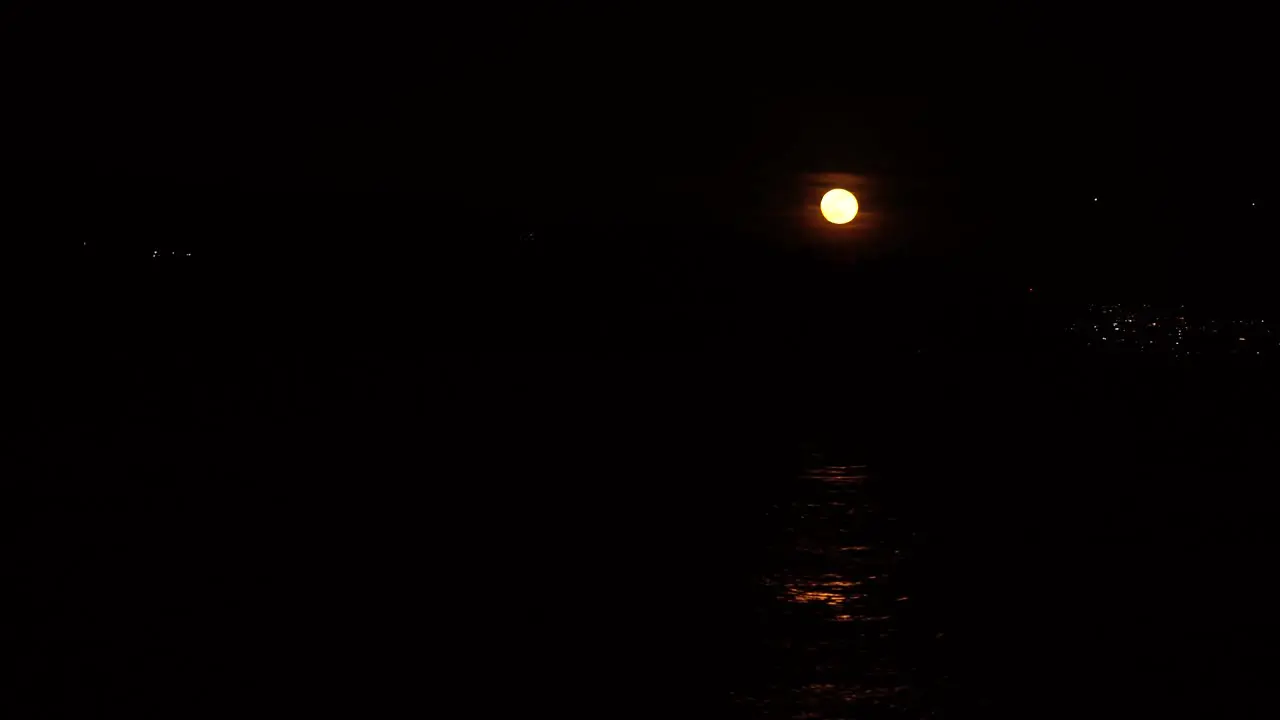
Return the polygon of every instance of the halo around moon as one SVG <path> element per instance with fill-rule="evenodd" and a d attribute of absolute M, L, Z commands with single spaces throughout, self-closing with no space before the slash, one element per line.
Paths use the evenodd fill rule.
<path fill-rule="evenodd" d="M 841 225 L 850 223 L 858 214 L 859 206 L 856 197 L 849 191 L 837 188 L 829 191 L 823 196 L 820 207 L 821 212 L 825 219 L 834 224 Z"/>

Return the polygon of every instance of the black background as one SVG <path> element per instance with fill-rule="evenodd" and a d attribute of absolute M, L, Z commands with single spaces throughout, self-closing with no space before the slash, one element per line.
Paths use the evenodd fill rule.
<path fill-rule="evenodd" d="M 1153 362 L 1079 364 L 1043 338 L 1072 303 L 1154 298 L 1264 314 L 1276 301 L 1270 274 L 1274 145 L 1266 99 L 1226 68 L 1184 77 L 1167 66 L 1106 84 L 1084 69 L 983 82 L 884 83 L 904 93 L 855 92 L 862 65 L 852 59 L 819 77 L 696 42 L 698 63 L 639 32 L 552 33 L 514 21 L 476 32 L 441 16 L 407 24 L 414 42 L 391 38 L 392 18 L 159 15 L 108 10 L 81 17 L 18 16 L 38 29 L 9 50 L 19 69 L 6 173 L 12 352 L 20 361 L 9 377 L 18 473 L 7 488 L 8 553 L 19 590 L 14 697 L 53 713 L 111 707 L 168 715 L 258 706 L 418 704 L 493 713 L 552 707 L 591 714 L 689 707 L 721 680 L 724 617 L 745 611 L 732 589 L 751 573 L 758 515 L 807 441 L 872 437 L 881 462 L 915 483 L 937 528 L 937 613 L 968 619 L 959 655 L 975 686 L 1017 678 L 999 709 L 1024 716 L 1027 699 L 1079 693 L 1078 676 L 1052 670 L 1074 651 L 1106 657 L 1107 686 L 1138 708 L 1153 694 L 1152 647 L 1208 659 L 1220 645 L 1168 642 L 1159 623 L 1131 624 L 1097 596 L 1077 591 L 1073 623 L 1054 623 L 1064 605 L 1048 590 L 1058 569 L 1089 567 L 1129 597 L 1159 598 L 1165 581 L 1130 573 L 1110 540 L 1085 563 L 1048 538 L 1088 517 L 1175 537 L 1182 526 L 1146 506 L 1177 447 L 1198 446 L 1195 468 L 1229 477 L 1209 529 L 1260 520 L 1270 421 L 1252 419 L 1275 391 L 1269 367 L 1229 364 L 1186 375 Z M 863 201 L 863 222 L 844 235 L 800 212 L 829 172 L 852 178 Z M 938 478 L 947 453 L 986 461 L 988 481 L 962 491 Z M 990 587 L 1025 593 L 1026 604 L 987 603 L 964 594 L 975 573 Z M 968 573 L 961 547 L 1012 556 Z M 1159 461 L 1122 453 L 1112 439 L 1138 437 Z M 1240 621 L 1241 636 L 1270 627 L 1256 607 Z M 940 67 L 953 55 L 904 52 L 913 64 Z M 766 46 L 806 67 L 811 58 L 780 41 Z M 1106 467 L 1098 476 L 1064 496 L 1064 481 Z M 1061 470 L 1041 470 L 1069 450 L 1080 452 Z M 1028 617 L 1054 631 L 1028 641 Z M 1104 702 L 1102 689 L 1076 697 L 1080 707 Z M 1203 474 L 1178 466 L 1186 487 Z"/>

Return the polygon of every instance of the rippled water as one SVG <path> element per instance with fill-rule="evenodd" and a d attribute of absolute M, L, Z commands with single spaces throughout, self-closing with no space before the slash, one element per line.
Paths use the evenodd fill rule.
<path fill-rule="evenodd" d="M 770 512 L 776 533 L 765 566 L 756 578 L 754 614 L 746 644 L 754 654 L 730 699 L 741 717 L 776 718 L 929 717 L 936 714 L 938 679 L 932 668 L 921 667 L 922 658 L 929 658 L 929 643 L 943 641 L 911 607 L 915 599 L 907 576 L 916 534 L 897 513 L 873 469 L 861 464 L 820 464 L 794 478 L 800 489 L 789 502 L 775 504 Z"/>

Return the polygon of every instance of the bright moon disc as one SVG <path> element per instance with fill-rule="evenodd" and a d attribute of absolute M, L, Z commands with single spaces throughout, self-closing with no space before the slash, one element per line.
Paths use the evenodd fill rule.
<path fill-rule="evenodd" d="M 826 193 L 822 199 L 820 207 L 822 214 L 829 222 L 840 225 L 846 224 L 852 221 L 858 213 L 859 207 L 856 197 L 848 191 L 841 189 L 833 189 Z"/>

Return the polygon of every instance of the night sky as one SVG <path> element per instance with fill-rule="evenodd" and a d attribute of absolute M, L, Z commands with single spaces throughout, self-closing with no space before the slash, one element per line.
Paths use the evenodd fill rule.
<path fill-rule="evenodd" d="M 365 22 L 325 16 L 255 18 L 134 15 L 114 10 L 54 26 L 103 50 L 90 62 L 45 56 L 35 66 L 58 71 L 64 83 L 31 82 L 33 113 L 9 175 L 22 207 L 47 214 L 70 204 L 146 233 L 208 235 L 270 254 L 300 238 L 316 252 L 341 254 L 358 242 L 414 251 L 425 243 L 482 246 L 552 227 L 627 249 L 641 237 L 715 239 L 716 250 L 750 234 L 783 248 L 806 245 L 803 209 L 823 177 L 853 177 L 865 213 L 850 254 L 949 267 L 982 283 L 1032 287 L 1093 301 L 1097 295 L 1240 297 L 1242 301 L 1272 303 L 1268 279 L 1275 190 L 1273 112 L 1244 76 L 1201 66 L 1194 93 L 1158 73 L 1140 84 L 1130 71 L 1100 75 L 1097 65 L 1024 68 L 1037 83 L 992 76 L 964 85 L 901 83 L 890 70 L 792 53 L 774 67 L 707 46 L 694 57 L 657 41 L 627 42 L 616 33 L 570 38 L 547 16 L 527 26 L 514 17 L 476 37 L 426 23 L 416 45 L 365 33 Z M 326 211 L 397 229 L 354 239 Z"/>

